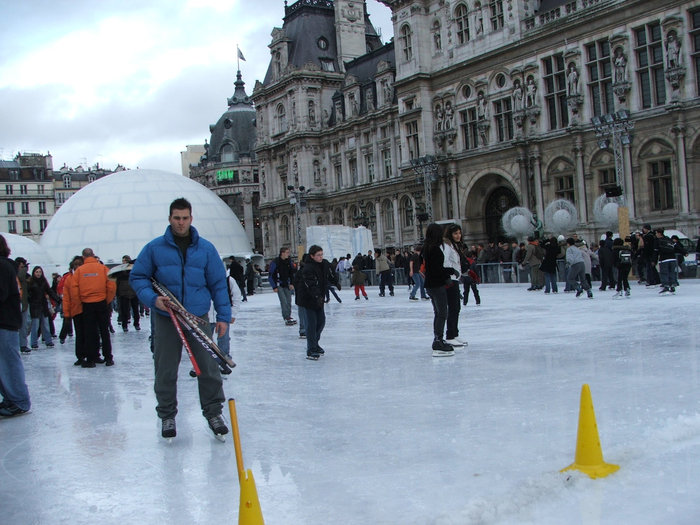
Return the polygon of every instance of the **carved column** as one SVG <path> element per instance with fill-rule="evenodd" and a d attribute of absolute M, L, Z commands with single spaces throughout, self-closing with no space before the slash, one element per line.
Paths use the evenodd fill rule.
<path fill-rule="evenodd" d="M 542 184 L 541 161 L 541 155 L 538 146 L 535 146 L 531 156 L 534 162 L 533 178 L 535 203 L 535 210 L 541 221 L 544 216 L 543 191 Z"/>
<path fill-rule="evenodd" d="M 439 176 L 438 181 L 440 197 L 440 214 L 442 219 L 449 219 L 449 212 L 447 198 L 447 184 L 445 176 Z"/>
<path fill-rule="evenodd" d="M 462 215 L 461 214 L 461 210 L 459 206 L 458 181 L 458 175 L 455 171 L 450 174 L 450 179 L 452 192 L 452 207 L 453 217 L 461 224 Z"/>
<path fill-rule="evenodd" d="M 587 198 L 585 180 L 585 172 L 583 156 L 584 150 L 581 136 L 577 135 L 575 138 L 575 144 L 573 150 L 575 157 L 576 185 L 578 216 L 579 214 L 579 223 L 588 224 L 588 217 Z"/>
<path fill-rule="evenodd" d="M 530 199 L 529 182 L 529 161 L 526 154 L 528 153 L 524 147 L 519 150 L 518 161 L 520 177 L 521 206 L 528 207 Z"/>
<path fill-rule="evenodd" d="M 252 194 L 252 190 L 249 188 L 245 188 L 243 191 L 243 204 L 244 214 L 245 230 L 249 241 L 252 247 L 255 245 L 254 234 L 254 221 L 253 217 Z"/>
<path fill-rule="evenodd" d="M 685 124 L 681 121 L 682 118 L 679 114 L 679 120 L 671 130 L 674 134 L 676 139 L 676 149 L 677 167 L 679 186 L 679 190 L 680 210 L 681 214 L 689 214 L 688 171 L 686 161 L 685 134 Z"/>
<path fill-rule="evenodd" d="M 376 223 L 377 239 L 379 247 L 383 247 L 384 243 L 384 230 L 382 218 L 381 207 L 380 199 L 375 199 L 374 203 L 375 211 Z"/>
<path fill-rule="evenodd" d="M 396 246 L 399 247 L 403 246 L 402 231 L 400 219 L 399 206 L 398 195 L 395 194 L 392 198 L 392 202 L 394 219 L 395 243 Z"/>
<path fill-rule="evenodd" d="M 625 200 L 629 213 L 630 218 L 635 218 L 635 199 L 634 182 L 632 174 L 632 158 L 630 145 L 623 145 L 623 161 L 625 190 L 626 192 Z"/>

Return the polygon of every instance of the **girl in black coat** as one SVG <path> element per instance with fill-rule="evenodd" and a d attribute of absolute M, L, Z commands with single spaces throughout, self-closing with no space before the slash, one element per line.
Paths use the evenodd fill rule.
<path fill-rule="evenodd" d="M 540 269 L 544 275 L 545 281 L 545 294 L 549 294 L 551 286 L 551 292 L 558 293 L 557 276 L 556 277 L 557 267 L 557 258 L 560 252 L 560 248 L 556 237 L 552 237 L 544 242 L 545 255 L 541 264 Z"/>
<path fill-rule="evenodd" d="M 454 348 L 444 341 L 444 333 L 448 310 L 448 300 L 447 287 L 454 286 L 451 278 L 453 271 L 444 266 L 444 254 L 441 247 L 443 240 L 443 229 L 439 224 L 431 223 L 426 230 L 423 254 L 425 265 L 425 287 L 431 299 L 434 311 L 434 320 L 433 324 L 434 340 L 432 344 L 433 356 L 446 356 L 454 354 Z"/>
<path fill-rule="evenodd" d="M 60 298 L 51 288 L 44 275 L 43 270 L 40 266 L 36 266 L 27 282 L 28 300 L 31 319 L 31 336 L 30 343 L 32 349 L 38 349 L 38 337 L 39 327 L 41 327 L 42 338 L 47 347 L 53 347 L 53 344 L 48 320 L 50 316 L 48 298 L 51 297 L 54 301 L 59 302 Z"/>

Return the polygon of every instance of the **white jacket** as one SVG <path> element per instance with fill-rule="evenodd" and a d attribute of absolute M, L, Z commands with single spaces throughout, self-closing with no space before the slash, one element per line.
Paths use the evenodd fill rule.
<path fill-rule="evenodd" d="M 459 281 L 461 274 L 461 262 L 459 254 L 453 246 L 447 243 L 443 243 L 441 246 L 444 256 L 444 261 L 443 266 L 446 268 L 452 268 L 456 270 L 456 276 L 454 273 L 450 276 L 453 281 Z"/>

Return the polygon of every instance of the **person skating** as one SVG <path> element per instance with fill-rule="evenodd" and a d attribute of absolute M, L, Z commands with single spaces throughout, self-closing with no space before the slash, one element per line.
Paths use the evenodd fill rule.
<path fill-rule="evenodd" d="M 572 237 L 567 239 L 566 261 L 569 268 L 567 273 L 568 287 L 572 290 L 576 290 L 576 297 L 582 296 L 583 290 L 586 291 L 589 298 L 593 298 L 590 284 L 586 277 L 586 270 L 584 262 L 584 257 L 582 252 L 576 245 L 576 240 Z"/>
<path fill-rule="evenodd" d="M 31 407 L 30 395 L 25 380 L 25 372 L 20 352 L 18 332 L 22 325 L 22 315 L 20 293 L 18 285 L 16 266 L 9 258 L 11 251 L 7 242 L 4 237 L 0 234 L 0 395 L 3 399 L 0 403 L 0 417 L 12 417 L 27 413 Z"/>
<path fill-rule="evenodd" d="M 425 269 L 425 287 L 432 302 L 434 313 L 433 327 L 434 337 L 432 345 L 433 357 L 454 356 L 454 347 L 444 341 L 444 331 L 448 313 L 448 303 L 447 288 L 454 286 L 452 276 L 456 275 L 454 269 L 445 267 L 445 255 L 442 249 L 443 237 L 443 229 L 439 224 L 431 223 L 426 230 L 423 254 Z"/>
<path fill-rule="evenodd" d="M 296 270 L 290 259 L 290 248 L 284 247 L 280 249 L 279 256 L 270 263 L 268 279 L 272 289 L 278 296 L 279 301 L 283 318 L 287 326 L 292 326 L 297 323 L 291 316 L 292 306 L 291 295 L 294 288 L 294 275 Z"/>
<path fill-rule="evenodd" d="M 170 290 L 189 312 L 206 320 L 212 300 L 216 311 L 216 334 L 220 337 L 224 334 L 231 319 L 231 308 L 226 281 L 226 271 L 214 246 L 202 237 L 192 225 L 193 218 L 191 205 L 185 198 L 178 198 L 171 203 L 168 220 L 169 224 L 163 236 L 158 237 L 147 244 L 137 258 L 130 275 L 130 283 L 140 300 L 155 312 L 152 316 L 154 324 L 154 355 L 155 379 L 154 386 L 157 402 L 156 410 L 162 424 L 161 435 L 165 438 L 176 437 L 175 419 L 178 411 L 177 392 L 177 377 L 182 351 L 182 343 L 175 327 L 167 311 L 171 303 L 153 290 L 150 279 L 154 278 Z M 219 437 L 229 433 L 222 415 L 222 408 L 225 401 L 222 379 L 217 362 L 188 332 L 186 336 L 202 374 L 198 378 L 200 406 L 211 431 Z"/>

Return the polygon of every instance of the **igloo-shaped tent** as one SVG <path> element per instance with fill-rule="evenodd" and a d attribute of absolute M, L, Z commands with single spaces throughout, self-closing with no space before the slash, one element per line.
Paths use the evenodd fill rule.
<path fill-rule="evenodd" d="M 20 257 L 25 258 L 30 266 L 30 270 L 37 266 L 41 266 L 45 274 L 49 280 L 53 272 L 61 273 L 61 269 L 66 270 L 67 264 L 61 265 L 56 262 L 45 249 L 41 247 L 38 243 L 28 237 L 2 232 L 1 235 L 6 239 L 11 251 L 10 258 L 14 260 L 15 258 Z"/>
<path fill-rule="evenodd" d="M 83 248 L 89 247 L 107 264 L 121 263 L 122 255 L 128 255 L 135 259 L 144 245 L 155 237 L 162 235 L 168 225 L 169 205 L 175 198 L 184 197 L 192 204 L 193 225 L 201 236 L 213 243 L 222 259 L 236 253 L 251 252 L 251 246 L 247 236 L 237 217 L 224 201 L 204 186 L 181 175 L 158 170 L 138 169 L 114 173 L 96 181 L 83 188 L 64 203 L 49 223 L 40 241 L 41 246 L 57 261 L 68 263 L 73 256 L 81 253 Z"/>

